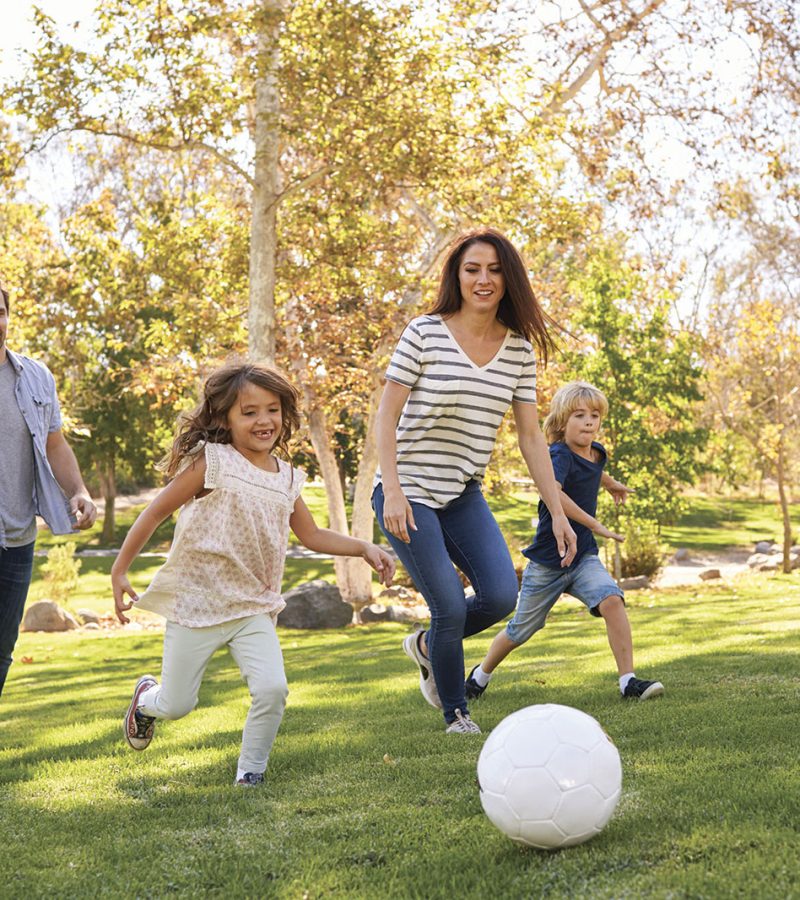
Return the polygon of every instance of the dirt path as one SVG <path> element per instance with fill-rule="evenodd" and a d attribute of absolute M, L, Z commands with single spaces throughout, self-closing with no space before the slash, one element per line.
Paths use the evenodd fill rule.
<path fill-rule="evenodd" d="M 688 558 L 679 562 L 671 561 L 667 564 L 653 583 L 654 587 L 663 588 L 703 583 L 699 576 L 700 572 L 710 568 L 718 568 L 723 579 L 728 580 L 748 571 L 747 560 L 753 551 L 746 548 L 731 548 L 722 552 L 690 554 Z"/>

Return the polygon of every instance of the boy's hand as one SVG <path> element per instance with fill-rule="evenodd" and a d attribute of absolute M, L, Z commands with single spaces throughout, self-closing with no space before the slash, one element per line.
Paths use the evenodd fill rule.
<path fill-rule="evenodd" d="M 628 495 L 636 491 L 617 481 L 613 481 L 605 486 L 607 491 L 610 493 L 614 500 L 615 506 L 624 506 L 627 500 Z"/>
<path fill-rule="evenodd" d="M 126 624 L 130 621 L 128 617 L 124 615 L 124 612 L 132 608 L 133 604 L 139 599 L 137 594 L 130 584 L 126 574 L 117 575 L 112 573 L 112 583 L 115 605 L 115 611 L 118 619 L 122 624 Z M 125 594 L 128 594 L 131 598 L 130 602 L 125 603 Z"/>
<path fill-rule="evenodd" d="M 593 530 L 596 535 L 622 543 L 626 538 L 622 535 L 610 531 L 607 527 L 598 522 L 596 527 Z"/>
<path fill-rule="evenodd" d="M 562 560 L 561 567 L 568 567 L 574 559 L 577 551 L 577 539 L 575 533 L 571 527 L 566 515 L 554 516 L 552 520 L 552 529 L 557 545 L 559 554 Z"/>
<path fill-rule="evenodd" d="M 379 581 L 387 587 L 391 584 L 395 571 L 395 563 L 391 556 L 374 544 L 366 542 L 363 557 L 374 570 L 378 573 Z"/>

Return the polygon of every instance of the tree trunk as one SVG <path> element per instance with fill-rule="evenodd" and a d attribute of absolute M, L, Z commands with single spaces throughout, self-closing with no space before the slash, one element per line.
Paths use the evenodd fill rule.
<path fill-rule="evenodd" d="M 350 533 L 347 520 L 344 492 L 340 480 L 337 462 L 333 452 L 325 414 L 319 405 L 315 405 L 307 410 L 310 437 L 325 484 L 330 526 L 334 530 L 346 534 Z M 360 610 L 372 600 L 371 571 L 365 562 L 358 558 L 334 556 L 334 566 L 337 584 L 344 600 L 352 605 L 354 613 L 354 622 L 361 623 Z"/>
<path fill-rule="evenodd" d="M 280 189 L 279 176 L 280 130 L 280 101 L 278 88 L 279 34 L 284 15 L 285 0 L 262 0 L 260 30 L 258 39 L 255 114 L 254 184 L 252 199 L 249 263 L 249 303 L 248 320 L 249 352 L 252 359 L 272 363 L 275 353 L 274 296 L 276 277 L 277 242 L 276 217 Z"/>
<path fill-rule="evenodd" d="M 789 574 L 792 570 L 790 555 L 792 543 L 792 531 L 788 498 L 786 489 L 785 468 L 785 459 L 783 439 L 783 435 L 780 436 L 778 449 L 776 469 L 779 497 L 782 514 L 783 528 L 783 553 L 782 568 L 784 573 Z"/>
<path fill-rule="evenodd" d="M 101 541 L 104 545 L 110 545 L 114 543 L 115 535 L 115 501 L 117 493 L 115 473 L 115 463 L 112 459 L 99 467 L 98 475 L 104 502 L 104 514 Z"/>

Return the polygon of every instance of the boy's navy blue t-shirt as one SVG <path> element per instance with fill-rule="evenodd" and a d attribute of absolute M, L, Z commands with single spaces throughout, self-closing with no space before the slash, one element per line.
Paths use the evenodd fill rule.
<path fill-rule="evenodd" d="M 600 461 L 594 462 L 576 454 L 564 442 L 555 442 L 549 447 L 555 478 L 565 492 L 577 505 L 591 516 L 595 516 L 601 477 L 608 457 L 601 443 L 592 442 L 592 447 L 597 453 Z M 533 543 L 522 552 L 527 558 L 545 566 L 560 569 L 561 562 L 556 541 L 552 531 L 552 517 L 545 503 L 540 500 L 538 507 L 539 522 Z M 575 566 L 586 553 L 597 554 L 598 548 L 592 532 L 585 526 L 570 519 L 570 523 L 577 536 L 577 553 L 569 569 Z"/>

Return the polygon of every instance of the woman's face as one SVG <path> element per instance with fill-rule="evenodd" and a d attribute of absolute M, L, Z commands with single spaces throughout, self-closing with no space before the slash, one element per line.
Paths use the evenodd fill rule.
<path fill-rule="evenodd" d="M 505 292 L 505 282 L 496 249 L 491 243 L 475 242 L 467 247 L 463 253 L 459 265 L 459 281 L 462 300 L 462 308 L 483 312 L 496 311 Z"/>

